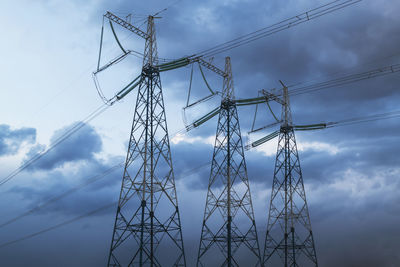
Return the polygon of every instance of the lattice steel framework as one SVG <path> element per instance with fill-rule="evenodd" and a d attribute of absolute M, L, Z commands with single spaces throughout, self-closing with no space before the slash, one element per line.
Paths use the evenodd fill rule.
<path fill-rule="evenodd" d="M 263 260 L 264 266 L 318 266 L 313 235 L 306 198 L 302 174 L 292 122 L 288 93 L 288 89 L 285 85 L 283 89 L 284 103 L 282 107 L 282 117 L 283 121 L 280 128 L 279 139 L 272 188 L 268 221 Z"/>
<path fill-rule="evenodd" d="M 159 71 L 155 67 L 158 62 L 154 19 L 151 15 L 148 19 L 147 34 L 141 79 L 137 98 L 123 178 L 108 262 L 108 266 L 186 266 L 181 227 L 170 148 L 162 90 Z"/>
<path fill-rule="evenodd" d="M 234 93 L 230 59 L 228 56 L 225 63 L 225 74 L 223 84 L 223 93 L 219 117 L 209 182 L 197 262 L 197 266 L 260 266 L 261 262 L 260 252 L 252 203 L 242 142 L 237 111 L 234 101 Z"/>

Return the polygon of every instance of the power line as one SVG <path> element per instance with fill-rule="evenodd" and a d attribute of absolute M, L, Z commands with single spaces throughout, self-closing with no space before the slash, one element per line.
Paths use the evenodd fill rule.
<path fill-rule="evenodd" d="M 364 72 L 356 74 L 349 75 L 331 80 L 300 87 L 295 88 L 290 91 L 290 95 L 297 95 L 316 91 L 334 87 L 352 83 L 360 81 L 377 77 L 383 76 L 394 73 L 400 72 L 400 64 L 396 64 L 388 66 L 379 68 Z"/>
<path fill-rule="evenodd" d="M 0 247 L 1 248 L 11 245 L 15 243 L 23 241 L 45 233 L 58 228 L 82 219 L 111 207 L 118 202 L 114 202 L 112 203 L 97 209 L 89 212 L 85 214 L 66 221 L 44 229 L 40 231 L 32 233 L 17 239 L 1 244 Z M 40 209 L 45 206 L 58 200 L 62 198 L 67 194 L 69 194 L 89 184 L 102 178 L 98 177 L 98 178 L 93 177 L 92 179 L 85 184 L 81 184 L 59 196 L 54 198 L 50 200 L 46 203 L 31 210 L 1 225 L 0 226 L 1 227 L 13 222 L 31 213 Z M 206 162 L 196 167 L 181 174 L 182 177 L 187 177 L 194 174 L 204 167 L 210 165 L 211 162 Z M 107 170 L 107 172 L 112 172 L 115 167 L 120 166 L 120 163 Z M 104 174 L 100 174 L 105 176 Z"/>
<path fill-rule="evenodd" d="M 83 71 L 66 86 L 62 89 L 60 90 L 47 101 L 40 107 L 34 112 L 32 114 L 30 117 L 33 118 L 35 117 L 51 104 L 56 99 L 66 92 L 77 82 L 84 77 L 85 74 L 89 74 L 91 69 L 93 68 L 93 64 L 92 64 Z"/>
<path fill-rule="evenodd" d="M 400 117 L 400 110 L 396 110 L 396 111 L 387 112 L 385 113 L 381 113 L 364 116 L 345 119 L 334 122 L 330 122 L 326 123 L 328 129 L 329 128 L 344 126 L 347 126 L 361 123 L 370 122 L 389 119 L 393 118 L 397 118 Z"/>
<path fill-rule="evenodd" d="M 86 73 L 91 69 L 95 68 L 95 64 L 91 64 L 75 78 L 71 80 L 71 82 L 65 87 L 59 91 L 44 104 L 38 109 L 34 112 L 32 116 L 35 116 L 48 106 L 56 99 L 61 95 L 71 88 L 73 84 L 80 80 L 83 76 Z M 144 54 L 137 51 L 131 50 L 129 50 L 130 54 L 131 54 L 143 60 Z M 117 48 L 109 48 L 106 52 L 108 55 L 117 50 Z M 129 35 L 122 39 L 122 41 L 124 41 L 129 38 L 132 34 Z M 159 60 L 166 61 L 167 59 L 162 58 Z"/>
<path fill-rule="evenodd" d="M 400 64 L 395 64 L 387 66 L 378 68 L 363 72 L 362 73 L 352 74 L 330 80 L 308 85 L 302 86 L 298 86 L 304 83 L 299 83 L 295 85 L 290 86 L 291 90 L 289 91 L 289 95 L 294 96 L 298 95 L 317 91 L 331 88 L 348 84 L 353 83 L 360 81 L 374 78 L 384 76 L 391 74 L 400 72 Z"/>
<path fill-rule="evenodd" d="M 366 66 L 376 66 L 378 62 L 382 62 L 387 60 L 390 59 L 398 57 L 400 54 L 400 52 L 396 52 L 386 56 L 364 61 L 355 66 L 341 68 L 341 70 L 325 74 L 318 75 L 313 77 L 312 76 L 310 80 L 304 81 L 299 81 L 295 83 L 291 84 L 286 87 L 291 88 L 302 86 L 306 86 L 306 85 L 322 79 L 323 78 L 327 79 L 333 77 L 331 78 L 336 77 L 339 75 L 345 75 L 351 71 L 355 71 L 361 68 L 362 67 L 365 69 Z"/>
<path fill-rule="evenodd" d="M 337 121 L 333 121 L 325 123 L 311 124 L 305 125 L 301 124 L 297 125 L 293 125 L 293 128 L 297 131 L 321 130 L 331 128 L 345 126 L 349 126 L 362 123 L 378 121 L 390 119 L 395 118 L 400 118 L 400 110 L 396 110 L 394 111 L 389 111 L 389 112 L 373 114 L 369 115 L 350 118 L 344 119 Z M 246 151 L 253 148 L 264 143 L 273 139 L 279 135 L 279 131 L 275 131 L 275 132 L 264 137 L 254 142 L 252 142 L 246 146 Z M 250 137 L 249 134 L 268 128 L 277 124 L 278 123 L 273 124 L 258 128 L 259 129 L 249 132 L 248 133 L 248 138 Z"/>
<path fill-rule="evenodd" d="M 171 7 L 175 5 L 179 2 L 183 0 L 177 0 L 171 3 L 171 4 L 157 12 L 152 16 L 154 17 L 162 13 L 163 12 L 164 12 L 170 8 Z"/>
<path fill-rule="evenodd" d="M 326 14 L 328 14 L 359 2 L 363 0 L 337 0 L 321 6 L 300 14 L 284 20 L 280 22 L 274 24 L 267 27 L 262 28 L 258 30 L 244 35 L 202 51 L 195 54 L 205 57 L 211 57 L 215 55 L 232 49 L 276 33 L 292 27 L 317 18 Z"/>
<path fill-rule="evenodd" d="M 105 210 L 117 204 L 117 202 L 113 202 L 113 203 L 106 205 L 82 215 L 66 221 L 55 225 L 37 232 L 30 234 L 14 240 L 12 241 L 7 242 L 0 245 L 0 248 L 2 248 L 13 244 L 19 242 L 32 238 L 39 235 L 50 231 L 72 223 L 90 216 Z"/>
<path fill-rule="evenodd" d="M 119 164 L 113 166 L 102 173 L 92 177 L 86 180 L 82 183 L 68 190 L 57 196 L 55 196 L 51 198 L 43 203 L 15 217 L 1 224 L 0 227 L 1 228 L 15 222 L 16 221 L 33 213 L 40 210 L 48 205 L 60 200 L 73 193 L 103 178 L 109 174 L 110 174 L 116 170 L 123 165 L 123 163 L 119 163 Z"/>

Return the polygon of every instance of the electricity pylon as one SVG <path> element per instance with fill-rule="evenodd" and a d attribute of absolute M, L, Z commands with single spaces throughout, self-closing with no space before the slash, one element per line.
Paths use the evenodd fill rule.
<path fill-rule="evenodd" d="M 186 266 L 181 227 L 168 134 L 159 69 L 157 68 L 158 60 L 154 22 L 154 17 L 148 16 L 147 33 L 140 33 L 146 41 L 145 45 L 143 65 L 131 132 L 114 228 L 108 262 L 108 266 Z M 133 25 L 117 17 L 109 15 L 113 21 L 129 29 L 139 31 Z"/>
<path fill-rule="evenodd" d="M 292 121 L 288 92 L 287 87 L 282 84 L 283 88 L 282 123 L 280 130 L 271 196 L 263 262 L 264 266 L 318 266 L 313 236 L 305 192 L 300 164 Z"/>
<path fill-rule="evenodd" d="M 218 123 L 207 196 L 197 262 L 197 266 L 261 266 L 261 259 L 255 221 L 248 180 L 238 116 L 235 101 L 230 59 L 228 56 L 225 63 L 225 71 L 221 106 Z"/>

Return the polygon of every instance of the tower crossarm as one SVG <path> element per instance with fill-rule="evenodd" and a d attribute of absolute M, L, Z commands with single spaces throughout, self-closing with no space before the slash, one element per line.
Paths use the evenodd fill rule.
<path fill-rule="evenodd" d="M 266 90 L 267 89 L 263 89 L 259 92 L 261 92 L 261 94 L 265 96 L 268 100 L 272 100 L 275 101 L 280 104 L 283 105 L 285 104 L 284 100 L 277 95 Z"/>
<path fill-rule="evenodd" d="M 161 64 L 157 66 L 160 72 L 162 72 L 176 69 L 184 67 L 190 64 L 196 63 L 196 62 L 217 74 L 223 77 L 227 76 L 226 72 L 225 72 L 219 68 L 203 59 L 203 58 L 198 56 L 192 55 L 193 56 L 188 56 L 184 57 Z"/>
<path fill-rule="evenodd" d="M 129 30 L 130 31 L 143 38 L 146 39 L 150 36 L 149 35 L 138 28 L 134 26 L 128 22 L 121 18 L 115 15 L 108 11 L 107 12 L 104 16 L 105 17 L 114 22 Z"/>
<path fill-rule="evenodd" d="M 192 62 L 197 62 L 201 65 L 214 72 L 219 75 L 223 77 L 226 77 L 227 75 L 227 73 L 214 65 L 208 62 L 201 57 L 195 57 L 189 60 Z"/>

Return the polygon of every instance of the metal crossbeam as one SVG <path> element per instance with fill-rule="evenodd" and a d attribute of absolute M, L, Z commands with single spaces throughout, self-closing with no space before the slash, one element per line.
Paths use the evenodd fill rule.
<path fill-rule="evenodd" d="M 115 15 L 108 11 L 104 16 L 105 17 L 118 24 L 136 34 L 141 37 L 145 39 L 149 38 L 149 35 L 138 28 L 129 23 L 121 18 Z"/>
<path fill-rule="evenodd" d="M 286 104 L 285 103 L 283 99 L 282 99 L 277 95 L 267 91 L 268 90 L 262 89 L 261 92 L 267 99 L 268 100 L 272 100 L 282 105 Z"/>
<path fill-rule="evenodd" d="M 228 74 L 224 71 L 215 66 L 210 63 L 206 61 L 201 57 L 197 57 L 193 59 L 190 60 L 193 62 L 197 62 L 201 65 L 214 72 L 219 75 L 223 77 L 226 77 Z"/>

